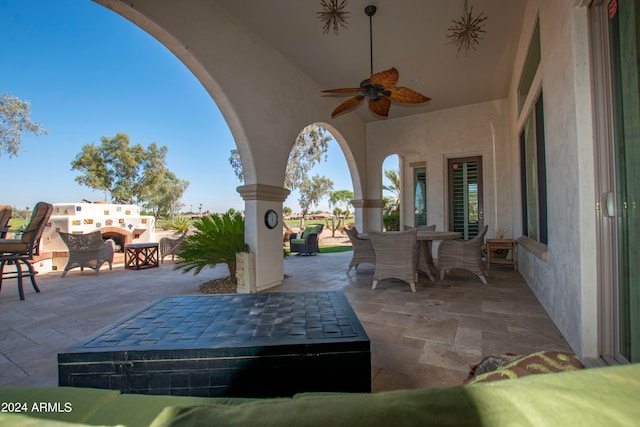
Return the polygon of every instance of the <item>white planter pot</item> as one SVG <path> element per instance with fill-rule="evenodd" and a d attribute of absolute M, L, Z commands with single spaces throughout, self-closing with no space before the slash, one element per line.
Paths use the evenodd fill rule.
<path fill-rule="evenodd" d="M 255 262 L 255 254 L 251 252 L 242 252 L 240 253 L 236 253 L 236 266 L 237 288 L 237 293 L 256 293 L 257 291 L 256 285 Z"/>

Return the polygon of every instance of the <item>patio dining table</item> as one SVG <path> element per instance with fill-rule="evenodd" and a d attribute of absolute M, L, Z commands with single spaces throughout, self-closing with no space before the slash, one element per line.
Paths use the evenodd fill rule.
<path fill-rule="evenodd" d="M 462 234 L 458 232 L 446 231 L 433 231 L 418 229 L 417 232 L 417 239 L 419 243 L 418 267 L 421 271 L 425 272 L 431 281 L 435 283 L 435 279 L 433 272 L 437 273 L 438 271 L 433 259 L 432 252 L 432 241 L 453 240 L 462 238 Z M 359 238 L 365 239 L 369 238 L 368 233 L 365 232 L 357 234 Z"/>

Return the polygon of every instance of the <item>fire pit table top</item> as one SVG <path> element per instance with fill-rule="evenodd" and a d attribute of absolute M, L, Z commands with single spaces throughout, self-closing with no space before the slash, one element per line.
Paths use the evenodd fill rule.
<path fill-rule="evenodd" d="M 93 351 L 154 349 L 209 348 L 247 347 L 285 344 L 292 341 L 314 343 L 359 339 L 368 343 L 368 338 L 345 296 L 340 292 L 305 292 L 293 293 L 233 294 L 166 297 L 148 305 L 124 319 L 102 330 L 70 349 L 67 353 Z"/>

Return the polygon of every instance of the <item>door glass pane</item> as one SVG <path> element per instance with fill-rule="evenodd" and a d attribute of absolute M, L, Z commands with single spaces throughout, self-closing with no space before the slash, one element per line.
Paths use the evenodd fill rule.
<path fill-rule="evenodd" d="M 640 261 L 640 220 L 637 209 L 640 196 L 640 109 L 640 72 L 639 68 L 640 52 L 640 0 L 629 1 L 610 1 L 609 6 L 609 22 L 613 88 L 616 189 L 617 202 L 618 260 L 618 304 L 619 320 L 618 345 L 620 354 L 630 362 L 640 362 Z"/>
<path fill-rule="evenodd" d="M 415 213 L 415 225 L 419 228 L 425 228 L 427 225 L 427 204 L 426 181 L 426 168 L 416 168 L 414 171 L 415 193 L 415 199 L 414 203 Z"/>
<path fill-rule="evenodd" d="M 536 22 L 536 25 L 520 79 L 518 87 L 518 112 L 520 113 L 530 90 L 541 59 L 540 33 L 539 22 Z"/>
<path fill-rule="evenodd" d="M 524 217 L 526 220 L 526 235 L 533 240 L 538 240 L 538 208 L 537 169 L 535 135 L 534 118 L 534 113 L 532 112 L 527 119 L 521 137 L 523 153 L 523 169 L 525 177 L 524 182 L 524 193 L 526 210 Z"/>
<path fill-rule="evenodd" d="M 482 226 L 482 215 L 481 158 L 468 158 L 464 159 L 449 159 L 450 212 L 450 230 L 462 233 L 464 238 L 468 239 L 476 236 Z"/>

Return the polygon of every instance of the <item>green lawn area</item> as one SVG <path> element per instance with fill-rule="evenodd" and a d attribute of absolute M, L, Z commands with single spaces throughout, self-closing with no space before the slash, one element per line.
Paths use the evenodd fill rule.
<path fill-rule="evenodd" d="M 354 247 L 350 246 L 324 246 L 320 245 L 319 247 L 320 249 L 320 253 L 336 253 L 341 252 L 352 251 Z"/>
<path fill-rule="evenodd" d="M 24 225 L 28 224 L 29 220 L 22 219 L 18 218 L 11 218 L 8 223 L 10 230 L 14 230 L 23 225 Z"/>
<path fill-rule="evenodd" d="M 334 253 L 339 252 L 352 251 L 352 246 L 324 246 L 320 246 L 321 253 Z M 12 231 L 23 225 L 28 224 L 29 220 L 27 220 L 16 218 L 11 218 L 9 222 L 9 226 Z M 171 221 L 167 219 L 162 219 L 157 221 L 156 226 L 156 230 L 162 230 L 166 228 Z M 305 226 L 321 224 L 326 225 L 325 220 L 309 220 L 305 222 Z M 300 221 L 298 220 L 287 220 L 286 222 L 289 227 L 299 227 Z M 346 224 L 353 224 L 353 219 L 349 219 Z"/>

